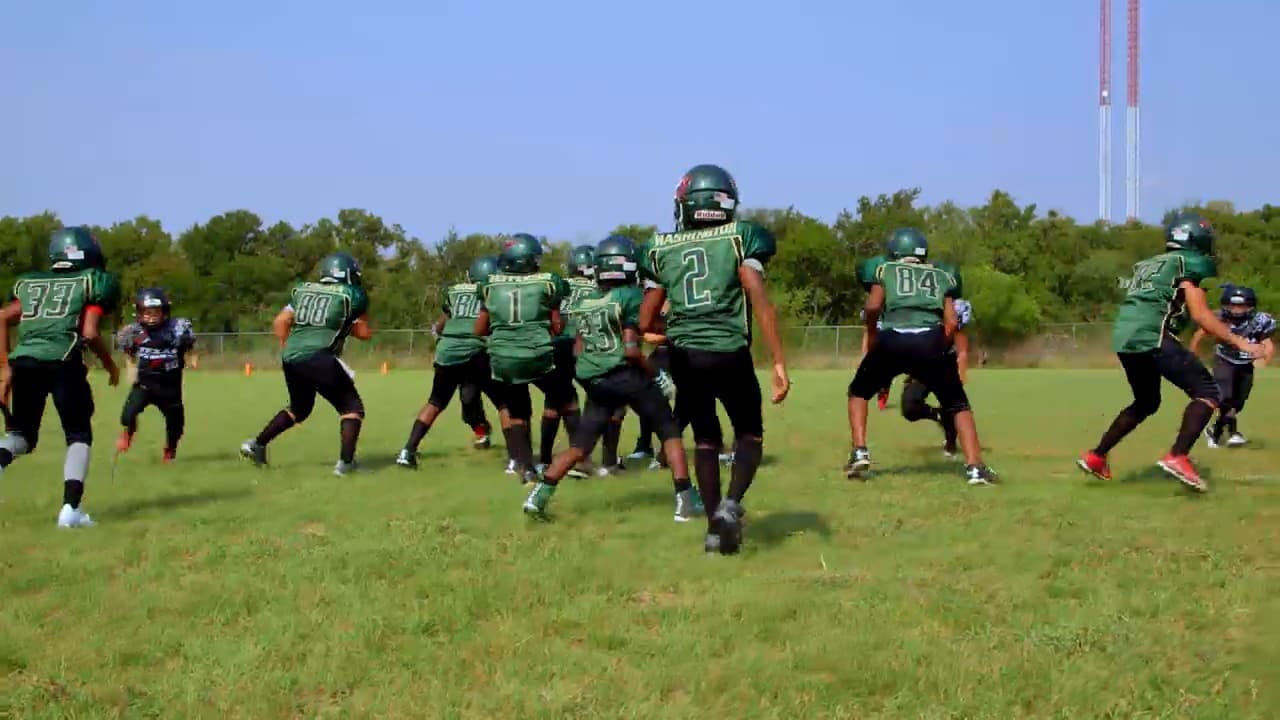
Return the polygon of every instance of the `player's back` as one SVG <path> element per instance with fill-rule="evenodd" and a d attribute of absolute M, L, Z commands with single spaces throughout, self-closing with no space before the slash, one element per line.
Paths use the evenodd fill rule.
<path fill-rule="evenodd" d="M 80 328 L 85 310 L 91 306 L 100 306 L 104 312 L 112 311 L 119 297 L 119 288 L 116 277 L 96 267 L 64 272 L 43 271 L 27 273 L 18 277 L 13 289 L 13 297 L 21 304 L 21 313 L 17 334 L 17 345 L 11 353 L 11 357 L 25 357 L 45 361 L 54 361 L 67 359 L 80 348 Z"/>
<path fill-rule="evenodd" d="M 576 307 L 580 304 L 583 299 L 597 294 L 599 288 L 592 278 L 577 276 L 571 276 L 564 279 L 566 292 L 561 302 L 560 310 L 564 327 L 562 333 L 556 340 L 571 341 L 577 336 L 577 326 L 574 316 Z"/>
<path fill-rule="evenodd" d="M 665 289 L 670 303 L 666 326 L 666 337 L 673 346 L 708 351 L 731 352 L 749 345 L 751 336 L 751 309 L 739 277 L 739 268 L 745 264 L 755 265 L 760 271 L 775 252 L 774 238 L 766 229 L 754 222 L 739 220 L 714 227 L 657 234 L 643 249 L 641 263 L 645 276 Z"/>
<path fill-rule="evenodd" d="M 574 306 L 578 321 L 579 332 L 583 339 L 583 348 L 576 365 L 576 376 L 584 380 L 600 376 L 626 363 L 623 336 L 624 327 L 638 327 L 640 306 L 643 299 L 643 293 L 639 287 L 632 285 L 614 287 L 582 299 Z"/>
<path fill-rule="evenodd" d="M 1183 301 L 1179 285 L 1184 280 L 1190 280 L 1197 284 L 1217 273 L 1212 258 L 1188 250 L 1173 250 L 1140 261 L 1134 265 L 1131 277 L 1121 282 L 1126 294 L 1120 304 L 1113 327 L 1113 349 L 1117 352 L 1141 352 L 1157 349 L 1164 335 L 1177 332 L 1185 321 Z"/>
<path fill-rule="evenodd" d="M 559 305 L 564 294 L 564 282 L 557 274 L 541 272 L 526 274 L 495 273 L 490 276 L 481 289 L 482 302 L 490 317 L 489 353 L 492 357 L 533 358 L 549 355 L 552 351 L 551 314 Z"/>
<path fill-rule="evenodd" d="M 289 362 L 304 360 L 320 352 L 330 352 L 341 355 L 345 341 L 351 331 L 354 322 L 368 311 L 368 297 L 361 287 L 344 283 L 300 282 L 292 289 L 290 306 L 294 313 L 294 323 L 287 338 L 282 357 Z"/>
<path fill-rule="evenodd" d="M 910 262 L 888 259 L 872 260 L 875 281 L 881 285 L 884 291 L 884 304 L 880 320 L 882 329 L 901 330 L 926 329 L 941 325 L 943 321 L 946 297 L 957 298 L 960 288 L 958 273 L 952 268 L 928 263 Z"/>
<path fill-rule="evenodd" d="M 474 331 L 475 320 L 478 316 L 481 307 L 480 288 L 476 283 L 466 282 L 448 286 L 444 289 L 442 307 L 447 318 L 441 330 L 441 335 L 436 345 L 436 362 L 441 365 L 449 365 L 464 362 L 485 349 L 486 343 L 485 339 L 476 335 Z"/>

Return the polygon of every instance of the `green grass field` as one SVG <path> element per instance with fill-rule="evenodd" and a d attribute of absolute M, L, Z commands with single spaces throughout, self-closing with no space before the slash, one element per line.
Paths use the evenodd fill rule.
<path fill-rule="evenodd" d="M 391 463 L 430 384 L 427 372 L 362 373 L 358 379 L 370 413 L 361 443 L 362 474 L 336 479 L 337 421 L 328 407 L 272 445 L 270 470 L 242 464 L 235 451 L 284 401 L 283 384 L 274 371 L 242 376 L 193 373 L 187 380 L 189 430 L 176 466 L 160 465 L 161 417 L 148 410 L 135 447 L 110 480 L 111 447 L 124 388 L 107 388 L 96 371 L 98 437 L 85 505 L 100 525 L 76 532 L 54 528 L 61 490 L 61 437 L 50 410 L 43 447 L 7 470 L 0 486 L 0 716 L 219 718 L 348 717 L 441 718 L 1280 718 L 1280 373 L 1263 370 L 1241 426 L 1252 446 L 1196 453 L 1212 492 L 1194 497 L 1153 467 L 1172 438 L 1183 399 L 1168 388 L 1162 413 L 1113 453 L 1114 483 L 1089 481 L 1072 464 L 1128 399 L 1119 371 L 974 371 L 970 389 L 989 460 L 1004 481 L 993 488 L 967 488 L 956 465 L 941 462 L 937 427 L 905 424 L 896 411 L 871 413 L 871 442 L 879 472 L 869 484 L 847 482 L 839 470 L 847 454 L 843 372 L 800 372 L 788 403 L 766 409 L 766 462 L 747 501 L 746 546 L 738 557 L 702 556 L 703 523 L 673 524 L 669 476 L 637 469 L 612 480 L 566 481 L 553 502 L 554 523 L 531 523 L 519 510 L 526 491 L 502 472 L 503 450 L 475 451 L 453 405 L 424 444 L 423 467 L 415 475 Z"/>

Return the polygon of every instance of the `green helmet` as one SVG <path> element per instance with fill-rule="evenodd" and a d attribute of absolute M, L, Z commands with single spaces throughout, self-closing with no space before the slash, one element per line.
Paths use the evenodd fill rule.
<path fill-rule="evenodd" d="M 1173 215 L 1165 228 L 1166 249 L 1187 250 L 1194 251 L 1210 257 L 1214 255 L 1216 233 L 1209 221 L 1197 213 L 1188 211 L 1179 211 Z"/>
<path fill-rule="evenodd" d="M 886 243 L 886 253 L 891 260 L 902 260 L 920 262 L 927 262 L 928 252 L 928 241 L 924 234 L 915 228 L 900 228 L 894 230 L 890 233 Z"/>
<path fill-rule="evenodd" d="M 527 233 L 516 233 L 505 242 L 498 260 L 498 266 L 501 271 L 519 274 L 526 274 L 535 272 L 539 269 L 542 253 L 541 243 L 533 236 Z"/>
<path fill-rule="evenodd" d="M 739 195 L 736 183 L 728 171 L 716 165 L 705 164 L 694 167 L 684 174 L 675 192 L 674 203 L 675 207 L 674 214 L 677 230 L 716 226 L 732 221 L 739 204 Z"/>
<path fill-rule="evenodd" d="M 590 245 L 580 245 L 573 248 L 570 254 L 567 270 L 570 276 L 590 277 L 594 271 L 594 266 L 595 248 Z"/>
<path fill-rule="evenodd" d="M 473 283 L 481 283 L 487 281 L 488 277 L 498 270 L 498 258 L 495 256 L 484 256 L 473 261 L 467 272 L 467 281 Z"/>
<path fill-rule="evenodd" d="M 324 258 L 319 265 L 320 283 L 344 283 L 350 285 L 357 286 L 361 284 L 362 275 L 360 266 L 357 260 L 346 252 L 335 252 Z"/>
<path fill-rule="evenodd" d="M 55 271 L 73 271 L 88 268 L 106 268 L 106 260 L 99 243 L 87 226 L 76 226 L 55 230 L 51 236 L 49 250 L 50 268 Z"/>
<path fill-rule="evenodd" d="M 598 281 L 634 283 L 637 277 L 636 246 L 630 238 L 620 235 L 611 235 L 599 243 L 595 250 L 595 276 Z"/>

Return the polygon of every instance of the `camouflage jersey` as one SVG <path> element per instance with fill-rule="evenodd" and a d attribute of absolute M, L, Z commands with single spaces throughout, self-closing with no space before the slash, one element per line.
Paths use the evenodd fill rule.
<path fill-rule="evenodd" d="M 435 355 L 435 365 L 448 366 L 465 363 L 486 350 L 486 339 L 476 335 L 474 331 L 475 322 L 481 307 L 479 285 L 467 282 L 452 285 L 445 288 L 442 294 L 442 310 L 446 319 L 436 344 Z"/>
<path fill-rule="evenodd" d="M 859 271 L 859 281 L 868 290 L 875 285 L 881 285 L 884 291 L 884 300 L 878 324 L 879 329 L 911 332 L 931 329 L 942 325 L 946 298 L 960 299 L 962 285 L 958 270 L 948 265 L 890 260 L 881 255 L 865 261 Z"/>
<path fill-rule="evenodd" d="M 1264 312 L 1253 312 L 1244 317 L 1237 318 L 1232 316 L 1223 309 L 1218 311 L 1218 317 L 1230 328 L 1232 333 L 1246 339 L 1251 343 L 1258 344 L 1272 337 L 1277 329 L 1277 323 L 1273 316 Z M 1215 350 L 1215 355 L 1224 361 L 1236 365 L 1252 365 L 1254 359 L 1232 346 L 1218 343 Z"/>
<path fill-rule="evenodd" d="M 300 282 L 292 289 L 290 302 L 286 309 L 294 312 L 294 322 L 282 353 L 284 362 L 300 362 L 322 352 L 329 352 L 339 356 L 356 320 L 368 313 L 369 299 L 362 287 L 342 283 Z"/>
<path fill-rule="evenodd" d="M 488 345 L 493 377 L 503 382 L 517 384 L 532 382 L 550 372 L 553 366 L 553 352 L 550 322 L 552 311 L 558 308 L 569 290 L 565 281 L 556 273 L 541 272 L 528 274 L 493 273 L 480 288 L 482 307 L 488 311 L 490 319 L 490 334 Z"/>
<path fill-rule="evenodd" d="M 621 285 L 582 299 L 574 308 L 579 322 L 578 328 L 583 340 L 583 348 L 576 365 L 576 376 L 584 381 L 598 377 L 627 364 L 623 339 L 624 328 L 639 332 L 639 313 L 644 291 L 634 285 Z"/>
<path fill-rule="evenodd" d="M 582 299 L 596 293 L 598 289 L 596 282 L 590 278 L 578 276 L 572 276 L 565 279 L 567 291 L 560 305 L 560 310 L 564 328 L 561 334 L 555 338 L 555 342 L 573 343 L 578 333 L 573 310 Z"/>
<path fill-rule="evenodd" d="M 717 352 L 731 352 L 750 346 L 752 328 L 751 307 L 737 273 L 744 264 L 761 272 L 776 251 L 775 239 L 767 229 L 751 221 L 739 220 L 715 227 L 656 234 L 641 250 L 638 265 L 643 278 L 665 289 L 670 305 L 666 329 L 667 342 L 675 347 Z"/>
<path fill-rule="evenodd" d="M 184 318 L 171 318 L 154 328 L 147 328 L 136 322 L 125 327 L 118 333 L 117 343 L 120 350 L 136 360 L 138 368 L 138 385 L 150 382 L 180 382 L 186 354 L 194 345 L 196 341 L 191 322 Z"/>
<path fill-rule="evenodd" d="M 1185 280 L 1198 286 L 1206 279 L 1216 274 L 1216 265 L 1212 258 L 1191 250 L 1173 250 L 1135 263 L 1132 277 L 1120 282 L 1126 293 L 1114 321 L 1112 343 L 1114 353 L 1137 353 L 1157 350 L 1164 337 L 1175 335 L 1187 326 L 1188 318 L 1183 297 L 1179 285 Z"/>
<path fill-rule="evenodd" d="M 105 315 L 114 312 L 121 296 L 117 277 L 101 269 L 87 268 L 73 271 L 45 271 L 26 273 L 18 277 L 10 295 L 10 302 L 16 300 L 22 308 L 17 331 L 17 344 L 10 353 L 10 358 L 28 358 L 40 361 L 61 361 L 69 359 L 82 349 L 81 327 L 86 309 L 97 306 Z"/>

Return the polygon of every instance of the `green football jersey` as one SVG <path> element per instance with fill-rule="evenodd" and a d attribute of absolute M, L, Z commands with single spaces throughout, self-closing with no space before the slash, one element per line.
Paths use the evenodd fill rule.
<path fill-rule="evenodd" d="M 1188 319 L 1179 284 L 1186 279 L 1199 286 L 1205 279 L 1216 275 L 1216 264 L 1212 258 L 1190 250 L 1174 250 L 1135 263 L 1132 276 L 1121 282 L 1126 294 L 1120 305 L 1113 327 L 1113 350 L 1118 353 L 1130 353 L 1157 350 L 1165 334 L 1176 334 L 1186 326 Z"/>
<path fill-rule="evenodd" d="M 504 382 L 516 384 L 530 382 L 546 374 L 553 368 L 553 352 L 550 322 L 552 311 L 559 307 L 567 287 L 562 278 L 554 273 L 543 272 L 528 274 L 493 273 L 481 287 L 482 306 L 488 311 L 490 319 L 489 353 L 494 378 Z"/>
<path fill-rule="evenodd" d="M 341 283 L 300 282 L 292 289 L 289 307 L 294 311 L 294 322 L 282 353 L 282 360 L 289 362 L 304 360 L 320 352 L 328 351 L 340 356 L 345 342 L 355 321 L 368 312 L 369 299 L 362 287 Z"/>
<path fill-rule="evenodd" d="M 671 344 L 678 347 L 710 351 L 731 352 L 750 345 L 751 339 L 751 308 L 738 275 L 739 268 L 745 263 L 761 271 L 776 251 L 775 239 L 767 229 L 751 221 L 734 221 L 717 227 L 658 234 L 640 250 L 639 267 L 644 277 L 665 289 L 670 305 L 665 334 Z"/>
<path fill-rule="evenodd" d="M 81 326 L 85 308 L 98 305 L 104 313 L 113 313 L 120 299 L 120 288 L 116 277 L 102 269 L 89 268 L 70 272 L 32 272 L 18 276 L 9 300 L 17 300 L 22 308 L 17 333 L 17 343 L 10 354 L 11 358 L 24 357 L 42 361 L 58 361 L 67 359 L 82 347 Z"/>
<path fill-rule="evenodd" d="M 884 302 L 879 320 L 881 329 L 890 330 L 925 329 L 942 325 L 946 298 L 959 299 L 962 289 L 959 272 L 954 266 L 891 260 L 883 256 L 877 256 L 864 262 L 859 273 L 861 284 L 868 289 L 874 285 L 880 285 L 884 291 Z"/>
<path fill-rule="evenodd" d="M 579 379 L 586 380 L 604 375 L 615 368 L 626 365 L 623 330 L 628 328 L 639 331 L 639 314 L 644 292 L 633 284 L 614 288 L 582 299 L 576 307 L 579 332 L 583 339 L 583 347 L 576 364 L 576 374 Z"/>
<path fill-rule="evenodd" d="M 435 363 L 442 366 L 463 364 L 487 348 L 485 338 L 476 335 L 474 331 L 475 320 L 479 313 L 481 306 L 479 286 L 473 283 L 459 283 L 445 288 L 443 293 L 442 308 L 446 318 L 435 352 Z"/>
<path fill-rule="evenodd" d="M 560 310 L 564 327 L 562 333 L 556 338 L 556 342 L 573 342 L 578 334 L 578 330 L 574 316 L 576 306 L 583 299 L 597 293 L 598 287 L 594 279 L 583 277 L 574 276 L 563 279 L 565 283 L 564 296 L 560 305 Z"/>

